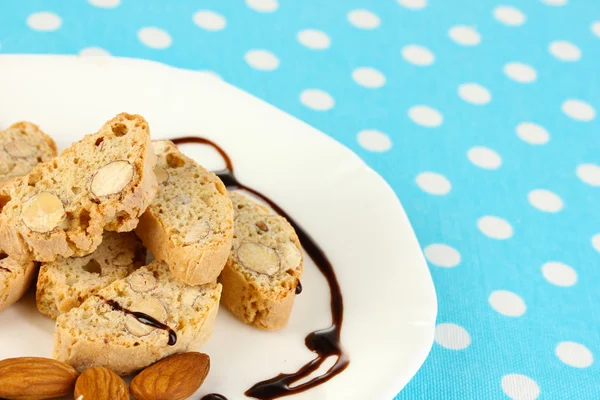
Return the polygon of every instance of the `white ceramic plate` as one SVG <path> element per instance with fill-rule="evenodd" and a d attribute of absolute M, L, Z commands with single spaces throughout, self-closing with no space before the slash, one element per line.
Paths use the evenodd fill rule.
<path fill-rule="evenodd" d="M 66 56 L 0 56 L 0 129 L 20 119 L 35 122 L 54 138 L 61 149 L 90 132 L 94 132 L 107 120 L 122 111 L 141 114 L 148 120 L 154 138 L 166 138 L 191 134 L 202 135 L 220 144 L 232 157 L 240 181 L 266 194 L 291 214 L 320 244 L 333 263 L 341 286 L 345 307 L 342 342 L 352 361 L 346 371 L 321 386 L 291 398 L 300 399 L 392 399 L 419 369 L 432 345 L 437 306 L 434 288 L 418 243 L 403 209 L 390 187 L 352 152 L 317 130 L 273 107 L 219 80 L 201 73 L 175 69 L 148 61 L 113 58 L 85 58 Z M 231 399 L 244 399 L 243 393 L 254 383 L 274 376 L 281 372 L 293 372 L 315 356 L 304 346 L 304 338 L 310 332 L 330 325 L 329 290 L 325 280 L 310 260 L 305 265 L 304 292 L 298 295 L 288 328 L 278 332 L 262 332 L 241 324 L 224 309 L 220 311 L 213 336 L 202 350 L 211 356 L 212 370 L 196 397 L 217 391 Z M 32 355 L 50 357 L 52 348 L 53 322 L 38 314 L 31 294 L 0 315 L 0 358 Z M 202 147 L 185 146 L 184 151 L 209 168 L 223 168 L 222 160 Z"/>

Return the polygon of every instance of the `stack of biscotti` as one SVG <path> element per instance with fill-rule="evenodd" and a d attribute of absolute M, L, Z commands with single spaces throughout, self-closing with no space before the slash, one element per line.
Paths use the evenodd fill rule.
<path fill-rule="evenodd" d="M 220 301 L 221 287 L 216 281 L 227 260 L 233 238 L 233 209 L 224 186 L 218 178 L 184 155 L 170 142 L 151 143 L 148 125 L 141 116 L 121 114 L 108 122 L 96 133 L 85 137 L 58 156 L 36 166 L 24 176 L 11 178 L 0 190 L 0 310 L 15 302 L 28 287 L 38 263 L 42 262 L 37 283 L 37 306 L 40 312 L 56 320 L 54 356 L 81 370 L 91 366 L 105 366 L 120 374 L 128 374 L 173 353 L 196 349 L 210 336 Z M 158 260 L 143 268 L 146 250 L 133 231 L 137 227 L 138 234 Z"/>
<path fill-rule="evenodd" d="M 211 334 L 220 301 L 242 321 L 262 329 L 281 329 L 288 322 L 303 269 L 303 257 L 299 240 L 292 226 L 282 217 L 271 214 L 270 210 L 237 193 L 229 193 L 219 178 L 182 153 L 169 141 L 151 141 L 148 123 L 138 115 L 120 114 L 108 122 L 96 133 L 88 135 L 56 157 L 55 149 L 35 158 L 42 162 L 26 171 L 10 166 L 0 166 L 0 172 L 11 170 L 10 180 L 0 187 L 0 311 L 16 301 L 26 290 L 35 273 L 37 264 L 41 262 L 35 301 L 40 312 L 56 320 L 54 357 L 71 365 L 80 371 L 96 366 L 106 367 L 121 375 L 129 374 L 174 353 L 196 350 Z M 29 154 L 14 132 L 4 148 L 7 155 Z M 29 144 L 39 150 L 52 144 L 39 133 Z M 32 132 L 38 132 L 33 124 L 22 123 L 9 128 Z M 156 260 L 144 267 L 146 248 Z"/>
<path fill-rule="evenodd" d="M 170 142 L 154 142 L 153 146 L 157 156 L 156 174 L 159 184 L 157 195 L 141 218 L 136 232 L 157 260 L 91 295 L 81 305 L 58 317 L 55 337 L 54 356 L 81 371 L 94 366 L 106 366 L 121 375 L 127 375 L 171 354 L 188 350 L 196 350 L 211 334 L 221 294 L 221 285 L 215 282 L 227 259 L 233 233 L 233 209 L 222 182 L 215 176 L 184 155 Z M 148 324 L 148 315 L 159 324 Z M 139 322 L 140 312 L 147 323 Z"/>

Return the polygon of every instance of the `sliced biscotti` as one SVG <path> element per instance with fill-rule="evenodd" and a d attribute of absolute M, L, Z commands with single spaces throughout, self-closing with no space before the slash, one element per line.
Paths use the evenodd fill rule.
<path fill-rule="evenodd" d="M 13 178 L 27 174 L 37 165 L 41 162 L 47 161 L 53 158 L 57 155 L 57 148 L 54 140 L 40 130 L 38 126 L 28 122 L 19 122 L 0 132 L 0 187 L 4 183 Z"/>
<path fill-rule="evenodd" d="M 249 213 L 257 215 L 266 215 L 271 214 L 270 209 L 264 206 L 237 192 L 227 192 L 232 202 L 233 207 L 234 211 L 234 220 L 240 215 Z"/>
<path fill-rule="evenodd" d="M 292 226 L 281 216 L 270 214 L 268 209 L 233 191 L 230 195 L 237 213 L 234 223 L 234 237 L 232 250 L 225 267 L 218 280 L 223 286 L 222 303 L 228 308 L 242 321 L 262 329 L 274 330 L 286 327 L 295 299 L 295 292 L 303 271 L 303 256 L 299 240 Z"/>
<path fill-rule="evenodd" d="M 36 268 L 34 262 L 29 262 L 22 265 L 17 262 L 6 255 L 0 253 L 0 312 L 4 310 L 17 301 L 22 297 L 29 287 Z"/>
<path fill-rule="evenodd" d="M 215 283 L 198 286 L 185 285 L 173 278 L 166 264 L 158 260 L 132 273 L 129 277 L 116 281 L 85 301 L 81 306 L 57 317 L 53 356 L 57 359 L 66 362 L 80 371 L 96 366 L 105 366 L 120 375 L 127 375 L 171 354 L 198 349 L 211 335 L 218 308 L 222 285 Z"/>
<path fill-rule="evenodd" d="M 79 305 L 88 298 L 113 282 L 126 277 L 136 269 L 145 263 L 145 250 L 140 241 L 133 232 L 123 233 L 110 232 L 106 231 L 103 236 L 103 240 L 99 247 L 91 254 L 83 257 L 75 257 L 42 264 L 38 275 L 36 297 L 37 307 L 40 312 L 53 319 Z"/>
<path fill-rule="evenodd" d="M 136 232 L 146 246 L 158 260 L 166 261 L 174 276 L 182 282 L 192 285 L 203 284 L 216 280 L 226 261 L 231 247 L 233 232 L 233 209 L 225 187 L 219 178 L 180 152 L 171 141 L 157 141 L 153 143 L 158 160 L 155 171 L 159 184 L 158 193 L 154 201 L 140 219 Z"/>
<path fill-rule="evenodd" d="M 132 231 L 137 224 L 139 216 L 144 212 L 156 193 L 157 185 L 153 170 L 156 161 L 150 141 L 150 134 L 147 122 L 139 115 L 120 114 L 105 124 L 97 133 L 88 135 L 52 160 L 38 165 L 28 175 L 13 179 L 0 188 L 0 247 L 9 255 L 21 263 L 32 260 L 47 262 L 55 260 L 59 257 L 84 256 L 94 251 L 101 242 L 103 231 Z"/>

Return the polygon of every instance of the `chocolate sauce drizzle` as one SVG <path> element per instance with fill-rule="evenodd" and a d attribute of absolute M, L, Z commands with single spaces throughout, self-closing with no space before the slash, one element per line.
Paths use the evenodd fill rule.
<path fill-rule="evenodd" d="M 11 270 L 5 267 L 0 266 L 0 270 L 2 270 L 6 271 L 10 273 L 12 272 Z"/>
<path fill-rule="evenodd" d="M 218 394 L 212 393 L 214 394 L 210 394 L 203 396 L 201 400 L 227 400 L 227 398 L 219 394 Z"/>
<path fill-rule="evenodd" d="M 143 324 L 150 326 L 154 328 L 164 330 L 168 332 L 169 336 L 168 345 L 172 346 L 176 344 L 177 340 L 177 336 L 176 332 L 167 325 L 162 323 L 151 316 L 144 313 L 130 310 L 120 305 L 117 301 L 113 300 L 108 300 L 100 295 L 96 295 L 116 311 L 120 311 L 132 316 L 138 321 Z"/>
<path fill-rule="evenodd" d="M 191 136 L 172 139 L 176 145 L 192 143 L 207 145 L 215 149 L 222 157 L 226 164 L 226 169 L 215 172 L 227 187 L 231 189 L 241 189 L 251 193 L 265 201 L 279 214 L 286 218 L 296 231 L 303 247 L 326 279 L 330 287 L 332 323 L 330 327 L 310 333 L 305 339 L 305 346 L 317 355 L 313 360 L 307 363 L 296 372 L 287 374 L 282 373 L 270 379 L 258 382 L 245 392 L 246 396 L 252 397 L 263 400 L 268 400 L 291 395 L 305 391 L 325 382 L 344 371 L 349 366 L 349 358 L 342 348 L 340 337 L 343 319 L 343 300 L 340 287 L 331 263 L 323 251 L 314 240 L 295 220 L 273 201 L 259 192 L 240 183 L 235 176 L 232 161 L 226 152 L 215 143 L 205 138 Z M 317 376 L 306 382 L 292 387 L 298 381 L 309 376 L 321 366 L 326 359 L 332 356 L 337 357 L 336 362 L 324 374 Z M 221 400 L 226 399 L 220 395 L 212 394 L 202 400 Z M 302 287 L 299 281 L 296 292 L 302 292 Z"/>

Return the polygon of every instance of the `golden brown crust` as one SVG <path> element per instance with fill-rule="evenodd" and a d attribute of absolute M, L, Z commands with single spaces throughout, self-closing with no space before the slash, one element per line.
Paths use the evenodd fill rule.
<path fill-rule="evenodd" d="M 251 281 L 235 267 L 233 262 L 228 262 L 219 277 L 219 282 L 223 285 L 222 304 L 230 310 L 237 318 L 246 323 L 261 329 L 270 330 L 276 330 L 284 328 L 287 324 L 295 301 L 295 293 L 291 290 L 283 297 L 272 297 L 255 287 Z"/>
<path fill-rule="evenodd" d="M 36 269 L 35 267 L 35 263 L 31 262 L 21 265 L 12 259 L 0 254 L 0 312 L 4 310 L 16 302 L 25 294 L 29 287 Z"/>

